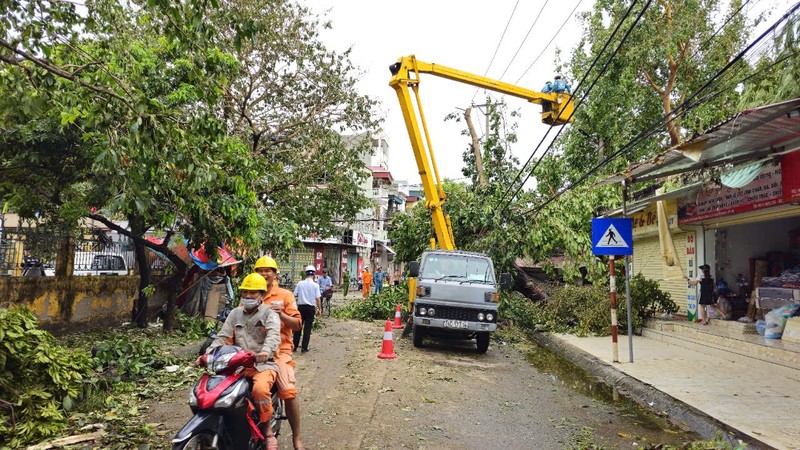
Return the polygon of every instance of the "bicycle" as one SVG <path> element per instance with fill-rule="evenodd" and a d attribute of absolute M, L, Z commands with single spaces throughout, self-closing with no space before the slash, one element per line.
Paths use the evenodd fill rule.
<path fill-rule="evenodd" d="M 322 309 L 321 313 L 327 315 L 325 316 L 330 317 L 331 311 L 331 299 L 333 295 L 333 290 L 332 288 L 322 293 L 321 298 L 321 305 Z"/>

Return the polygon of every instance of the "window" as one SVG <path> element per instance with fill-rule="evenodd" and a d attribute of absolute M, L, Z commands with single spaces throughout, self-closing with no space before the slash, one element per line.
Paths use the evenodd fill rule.
<path fill-rule="evenodd" d="M 108 270 L 126 270 L 125 267 L 124 261 L 121 256 L 109 255 L 95 255 L 91 266 L 91 270 L 99 271 Z"/>
<path fill-rule="evenodd" d="M 445 277 L 457 280 L 464 280 L 489 283 L 494 283 L 494 276 L 491 265 L 487 259 L 461 255 L 431 254 L 422 263 L 420 278 L 441 278 Z"/>

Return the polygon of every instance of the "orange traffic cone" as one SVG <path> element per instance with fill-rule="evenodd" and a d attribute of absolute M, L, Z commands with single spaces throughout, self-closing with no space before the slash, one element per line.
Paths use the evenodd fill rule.
<path fill-rule="evenodd" d="M 392 359 L 397 357 L 393 350 L 393 338 L 390 319 L 387 319 L 385 326 L 382 348 L 382 352 L 377 356 L 382 359 Z"/>
<path fill-rule="evenodd" d="M 399 329 L 404 327 L 401 322 L 401 305 L 397 304 L 394 320 L 394 322 L 392 326 L 392 329 Z"/>

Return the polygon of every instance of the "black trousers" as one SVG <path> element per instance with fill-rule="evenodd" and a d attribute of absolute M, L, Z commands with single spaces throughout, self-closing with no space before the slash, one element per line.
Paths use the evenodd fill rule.
<path fill-rule="evenodd" d="M 302 325 L 302 329 L 298 331 L 293 332 L 293 342 L 295 350 L 299 346 L 302 333 L 302 350 L 308 350 L 308 348 L 311 332 L 316 311 L 316 307 L 308 305 L 298 305 L 298 309 L 301 315 Z"/>

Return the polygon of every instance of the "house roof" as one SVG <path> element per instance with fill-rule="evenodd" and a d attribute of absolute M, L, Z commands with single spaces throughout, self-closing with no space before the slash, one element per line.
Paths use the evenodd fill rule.
<path fill-rule="evenodd" d="M 387 179 L 391 182 L 393 182 L 393 178 L 389 170 L 384 168 L 380 166 L 366 166 L 372 173 L 373 178 Z"/>
<path fill-rule="evenodd" d="M 713 127 L 705 133 L 669 149 L 647 161 L 629 166 L 625 171 L 604 180 L 598 184 L 610 184 L 627 180 L 631 184 L 716 166 L 729 165 L 769 158 L 795 150 L 800 146 L 800 98 L 742 111 Z"/>

